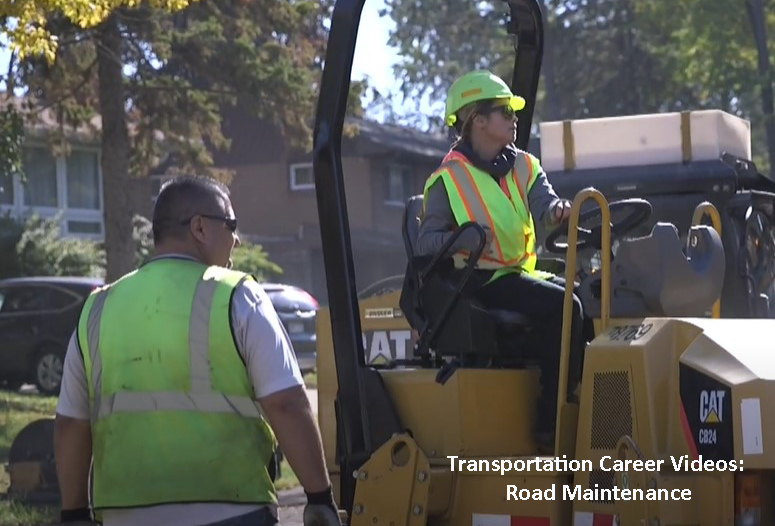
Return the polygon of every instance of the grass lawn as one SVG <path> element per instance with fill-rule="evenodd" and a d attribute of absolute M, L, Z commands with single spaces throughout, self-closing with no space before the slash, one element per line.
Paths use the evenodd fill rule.
<path fill-rule="evenodd" d="M 292 470 L 286 459 L 283 459 L 281 463 L 281 475 L 275 483 L 275 486 L 278 491 L 291 489 L 299 485 L 298 479 Z"/>
<path fill-rule="evenodd" d="M 51 397 L 44 397 L 32 394 L 22 394 L 5 391 L 0 391 L 0 463 L 3 467 L 0 471 L 0 493 L 4 494 L 7 490 L 9 483 L 8 476 L 4 467 L 7 462 L 9 450 L 15 437 L 22 428 L 32 421 L 42 418 L 49 418 L 53 416 L 57 398 Z M 48 525 L 58 522 L 58 507 L 48 507 L 28 506 L 17 502 L 6 500 L 0 500 L 0 526 L 41 526 Z"/>
<path fill-rule="evenodd" d="M 317 388 L 317 372 L 307 372 L 303 377 L 306 388 L 310 388 L 313 389 Z"/>
<path fill-rule="evenodd" d="M 21 429 L 34 420 L 53 417 L 56 404 L 56 397 L 44 397 L 33 394 L 23 394 L 0 390 L 0 494 L 5 494 L 9 485 L 8 475 L 5 469 L 11 444 Z M 58 508 L 30 506 L 0 498 L 0 526 L 45 526 L 58 522 Z M 278 490 L 290 489 L 298 485 L 298 480 L 285 459 L 281 462 L 281 477 L 275 482 Z M 305 380 L 315 381 L 317 377 L 313 374 L 305 376 Z"/>

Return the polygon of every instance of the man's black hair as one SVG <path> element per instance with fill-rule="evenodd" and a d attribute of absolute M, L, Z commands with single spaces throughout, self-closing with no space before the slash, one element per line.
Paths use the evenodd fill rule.
<path fill-rule="evenodd" d="M 154 243 L 158 243 L 170 237 L 183 237 L 188 228 L 185 222 L 195 215 L 204 214 L 221 215 L 225 213 L 226 205 L 229 201 L 229 192 L 226 186 L 212 178 L 197 176 L 178 176 L 163 184 L 156 199 L 152 222 Z"/>

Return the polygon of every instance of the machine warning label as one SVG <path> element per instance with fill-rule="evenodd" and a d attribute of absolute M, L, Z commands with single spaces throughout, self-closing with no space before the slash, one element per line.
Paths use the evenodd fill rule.
<path fill-rule="evenodd" d="M 715 460 L 730 460 L 734 453 L 731 399 L 731 391 L 729 387 L 699 372 L 684 364 L 680 364 L 680 393 L 683 410 L 682 418 L 685 418 L 685 435 L 690 451 L 696 450 L 696 454 Z"/>

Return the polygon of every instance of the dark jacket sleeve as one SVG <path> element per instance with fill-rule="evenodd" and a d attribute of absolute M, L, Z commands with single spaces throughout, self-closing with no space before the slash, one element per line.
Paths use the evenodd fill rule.
<path fill-rule="evenodd" d="M 547 213 L 552 205 L 560 198 L 556 193 L 537 159 L 533 157 L 532 159 L 534 168 L 537 170 L 537 177 L 528 195 L 528 203 L 531 214 L 535 223 L 542 222 L 545 227 L 554 226 L 554 221 L 550 214 Z"/>
<path fill-rule="evenodd" d="M 529 208 L 535 222 L 542 222 L 547 226 L 552 225 L 552 217 L 546 213 L 555 201 L 560 199 L 549 182 L 545 174 L 541 173 L 531 188 L 528 196 Z"/>

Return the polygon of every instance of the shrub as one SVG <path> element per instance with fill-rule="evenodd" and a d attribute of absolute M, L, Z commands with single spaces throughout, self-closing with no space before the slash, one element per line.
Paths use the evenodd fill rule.
<path fill-rule="evenodd" d="M 244 242 L 232 252 L 233 269 L 253 274 L 259 280 L 263 280 L 272 275 L 277 275 L 282 274 L 282 269 L 276 264 L 268 259 L 268 255 L 263 249 L 261 245 Z"/>
<path fill-rule="evenodd" d="M 59 218 L 48 219 L 32 216 L 24 224 L 24 230 L 16 246 L 17 267 L 19 276 L 45 275 L 54 276 L 93 276 L 100 277 L 104 276 L 104 253 L 94 241 L 76 238 L 64 238 L 60 236 Z"/>
<path fill-rule="evenodd" d="M 103 243 L 85 239 L 60 236 L 59 217 L 47 218 L 33 216 L 25 220 L 14 219 L 7 214 L 0 218 L 0 278 L 37 275 L 42 276 L 87 276 L 104 277 L 106 263 Z M 254 274 L 259 280 L 282 273 L 282 269 L 270 260 L 261 245 L 244 243 L 233 252 L 234 269 Z M 153 250 L 152 223 L 146 218 L 136 214 L 133 218 L 133 239 L 135 246 L 135 265 L 139 266 L 149 258 Z"/>

